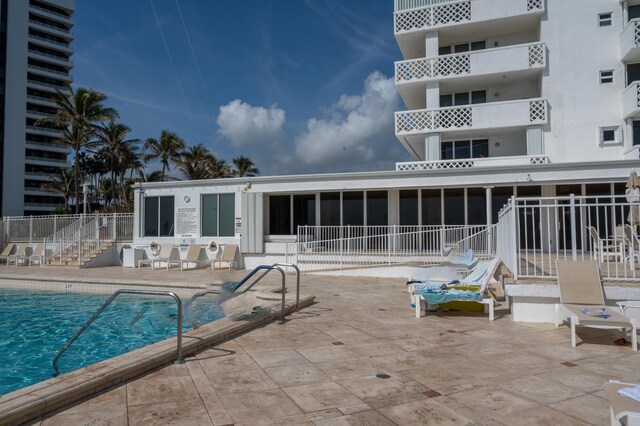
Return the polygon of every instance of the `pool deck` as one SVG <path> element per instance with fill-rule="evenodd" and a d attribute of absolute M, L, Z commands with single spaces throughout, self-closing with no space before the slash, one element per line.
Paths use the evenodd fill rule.
<path fill-rule="evenodd" d="M 40 425 L 97 424 L 122 425 L 164 424 L 205 425 L 332 425 L 365 424 L 370 425 L 481 424 L 485 425 L 536 424 L 609 424 L 609 406 L 601 388 L 610 378 L 640 383 L 640 354 L 612 343 L 619 336 L 616 331 L 579 329 L 579 346 L 571 349 L 569 327 L 513 323 L 506 312 L 498 310 L 496 321 L 489 322 L 486 315 L 455 313 L 415 318 L 403 280 L 305 275 L 302 280 L 303 293 L 315 295 L 316 304 L 288 317 L 287 323 L 272 323 L 190 357 L 185 365 L 170 365 L 30 424 Z M 242 277 L 247 271 L 158 271 L 143 273 L 115 268 L 86 269 L 0 267 L 0 277 L 16 274 L 75 280 L 97 280 L 109 277 L 127 282 L 165 283 L 198 286 L 219 280 Z M 388 378 L 375 377 L 383 372 Z"/>

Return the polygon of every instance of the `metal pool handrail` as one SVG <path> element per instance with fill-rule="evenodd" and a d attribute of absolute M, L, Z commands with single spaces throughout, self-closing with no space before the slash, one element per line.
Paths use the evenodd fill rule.
<path fill-rule="evenodd" d="M 296 272 L 296 302 L 295 309 L 297 313 L 299 310 L 300 288 L 300 270 L 297 265 L 296 265 L 292 263 L 276 263 L 272 265 L 273 267 L 280 266 L 285 267 L 289 267 L 293 268 Z"/>
<path fill-rule="evenodd" d="M 52 362 L 54 370 L 54 377 L 59 375 L 58 361 L 60 357 L 70 346 L 109 305 L 121 294 L 133 294 L 152 295 L 172 297 L 176 303 L 178 311 L 177 338 L 177 355 L 176 364 L 181 364 L 185 362 L 182 356 L 182 304 L 180 298 L 175 292 L 169 291 L 141 290 L 123 289 L 119 289 L 111 295 L 109 299 L 94 313 L 90 319 L 86 321 L 80 329 L 70 338 L 62 349 L 58 351 Z"/>

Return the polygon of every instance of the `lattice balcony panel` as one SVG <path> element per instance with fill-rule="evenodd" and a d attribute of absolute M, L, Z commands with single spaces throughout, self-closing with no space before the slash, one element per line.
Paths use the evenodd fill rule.
<path fill-rule="evenodd" d="M 635 44 L 637 45 L 640 44 L 640 22 L 635 22 L 634 35 Z"/>
<path fill-rule="evenodd" d="M 470 55 L 461 55 L 457 56 L 452 56 L 440 58 L 435 62 L 434 71 L 435 76 L 442 77 L 456 75 L 463 75 L 471 73 L 470 59 Z"/>
<path fill-rule="evenodd" d="M 408 82 L 432 77 L 431 68 L 431 62 L 427 60 L 421 60 L 423 61 L 404 62 L 396 64 L 396 82 Z"/>
<path fill-rule="evenodd" d="M 436 129 L 452 129 L 467 128 L 472 126 L 472 109 L 468 107 L 466 108 L 462 108 L 439 110 L 435 111 L 434 122 Z"/>
<path fill-rule="evenodd" d="M 544 65 L 545 61 L 544 54 L 544 46 L 540 45 L 529 46 L 528 52 L 529 56 L 529 66 L 532 67 L 538 65 Z"/>
<path fill-rule="evenodd" d="M 403 32 L 417 29 L 428 28 L 432 26 L 432 11 L 430 7 L 429 8 L 416 10 L 395 14 L 394 18 L 395 24 L 395 33 Z"/>
<path fill-rule="evenodd" d="M 530 123 L 542 122 L 546 122 L 547 120 L 546 101 L 539 100 L 541 101 L 530 101 Z"/>
<path fill-rule="evenodd" d="M 465 2 L 447 4 L 440 6 L 433 7 L 433 25 L 440 25 L 471 20 L 471 1 L 465 1 Z"/>
<path fill-rule="evenodd" d="M 530 160 L 530 164 L 533 165 L 538 165 L 549 164 L 550 162 L 548 157 L 544 156 L 539 156 L 541 157 L 532 157 Z"/>
<path fill-rule="evenodd" d="M 527 0 L 527 9 L 528 11 L 532 11 L 543 10 L 543 1 L 545 0 Z"/>

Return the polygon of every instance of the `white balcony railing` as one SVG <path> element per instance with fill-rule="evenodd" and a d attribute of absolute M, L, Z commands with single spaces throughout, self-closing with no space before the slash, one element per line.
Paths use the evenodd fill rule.
<path fill-rule="evenodd" d="M 544 43 L 531 43 L 457 54 L 441 56 L 434 58 L 425 58 L 395 62 L 395 76 L 397 84 L 457 77 L 485 75 L 518 71 L 530 69 L 544 69 L 546 65 L 546 48 Z"/>
<path fill-rule="evenodd" d="M 488 167 L 489 168 L 509 166 L 533 166 L 547 164 L 551 163 L 549 159 L 546 155 L 538 155 L 534 156 L 510 156 L 500 157 L 474 158 L 447 160 L 440 160 L 396 163 L 396 171 L 420 171 L 441 170 Z"/>
<path fill-rule="evenodd" d="M 416 135 L 436 132 L 516 127 L 545 124 L 548 119 L 548 107 L 546 99 L 535 99 L 488 103 L 432 109 L 405 111 L 395 113 L 395 129 L 396 135 Z"/>
<path fill-rule="evenodd" d="M 640 19 L 634 19 L 628 22 L 620 36 L 620 42 L 621 58 L 625 61 L 637 60 L 640 59 Z"/>
<path fill-rule="evenodd" d="M 431 6 L 438 4 L 458 2 L 460 0 L 394 0 L 394 11 L 397 12 L 406 10 Z"/>
<path fill-rule="evenodd" d="M 625 89 L 622 94 L 623 106 L 623 113 L 625 119 L 634 116 L 640 115 L 640 82 L 634 82 Z"/>
<path fill-rule="evenodd" d="M 469 0 L 443 3 L 423 0 L 419 1 L 400 2 L 404 5 L 415 5 L 416 7 L 412 9 L 394 12 L 394 27 L 395 33 L 401 33 L 436 28 L 453 25 L 497 19 L 544 11 L 544 0 Z"/>

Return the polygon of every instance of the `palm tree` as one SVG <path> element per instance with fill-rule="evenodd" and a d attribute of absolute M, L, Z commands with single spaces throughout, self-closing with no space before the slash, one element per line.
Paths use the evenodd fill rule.
<path fill-rule="evenodd" d="M 64 199 L 64 210 L 66 214 L 69 210 L 69 199 L 74 195 L 75 187 L 74 183 L 75 183 L 74 171 L 70 168 L 60 168 L 57 174 L 53 175 L 50 181 L 42 183 L 41 188 L 47 191 L 58 193 L 62 195 Z"/>
<path fill-rule="evenodd" d="M 185 148 L 185 142 L 174 133 L 167 130 L 163 130 L 159 139 L 149 138 L 145 141 L 143 148 L 144 155 L 143 156 L 145 162 L 154 159 L 160 159 L 162 166 L 161 178 L 164 182 L 165 176 L 165 171 L 170 171 L 170 161 L 175 162 L 179 159 L 181 151 Z"/>
<path fill-rule="evenodd" d="M 225 160 L 219 159 L 212 155 L 206 160 L 206 167 L 208 171 L 211 178 L 220 178 L 227 177 L 231 176 L 231 168 L 226 164 Z"/>
<path fill-rule="evenodd" d="M 207 179 L 211 176 L 206 165 L 207 161 L 211 154 L 207 148 L 202 144 L 196 144 L 198 145 L 188 147 L 180 154 L 180 158 L 176 160 L 177 167 L 183 174 L 187 180 L 192 180 Z"/>
<path fill-rule="evenodd" d="M 234 158 L 232 162 L 234 166 L 233 175 L 241 177 L 247 176 L 248 177 L 256 176 L 259 172 L 258 168 L 256 168 L 252 160 L 248 158 L 241 155 L 241 156 Z"/>
<path fill-rule="evenodd" d="M 124 185 L 124 176 L 134 149 L 135 145 L 139 140 L 137 139 L 127 139 L 127 135 L 130 133 L 131 129 L 123 124 L 117 124 L 112 120 L 107 123 L 97 128 L 96 133 L 97 139 L 97 143 L 101 145 L 104 151 L 108 153 L 110 161 L 110 172 L 111 180 L 114 184 L 110 186 L 112 191 L 111 198 L 114 203 L 117 199 L 116 195 L 117 179 L 119 177 L 120 185 Z"/>
<path fill-rule="evenodd" d="M 115 109 L 104 107 L 105 95 L 97 91 L 81 87 L 74 91 L 70 84 L 67 84 L 66 92 L 57 89 L 57 95 L 53 100 L 57 107 L 56 113 L 49 117 L 37 121 L 36 124 L 48 123 L 61 128 L 66 128 L 65 135 L 58 143 L 72 147 L 74 151 L 74 173 L 75 181 L 79 183 L 79 152 L 90 143 L 98 122 L 115 118 L 119 115 Z M 76 214 L 79 213 L 79 184 L 74 185 L 76 204 Z"/>
<path fill-rule="evenodd" d="M 160 170 L 156 170 L 146 174 L 141 173 L 139 181 L 142 182 L 158 182 L 162 181 L 162 175 Z"/>

